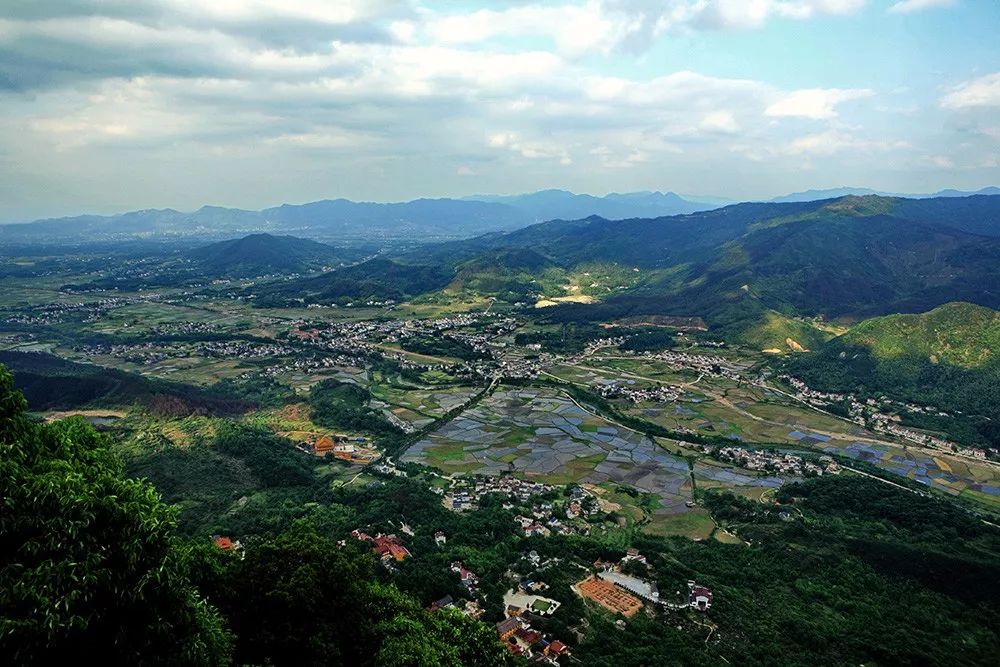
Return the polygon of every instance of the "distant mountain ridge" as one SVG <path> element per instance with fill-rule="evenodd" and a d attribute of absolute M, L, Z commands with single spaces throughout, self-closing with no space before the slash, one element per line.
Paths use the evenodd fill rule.
<path fill-rule="evenodd" d="M 468 197 L 464 199 L 505 204 L 532 217 L 534 222 L 558 219 L 578 219 L 595 215 L 609 219 L 620 219 L 644 217 L 657 217 L 689 213 L 717 208 L 717 204 L 691 201 L 671 192 L 649 192 L 611 193 L 602 197 L 585 194 L 576 194 L 564 190 L 550 189 L 527 194 L 502 196 L 494 195 L 481 195 Z"/>
<path fill-rule="evenodd" d="M 510 231 L 547 219 L 574 219 L 595 215 L 612 218 L 655 217 L 715 208 L 714 204 L 690 202 L 672 193 L 627 193 L 596 197 L 556 190 L 507 197 L 483 197 L 423 199 L 394 203 L 358 202 L 345 199 L 322 200 L 303 204 L 286 204 L 257 211 L 206 205 L 191 213 L 170 209 L 146 209 L 108 216 L 90 215 L 39 220 L 33 222 L 0 225 L 0 242 L 109 241 L 143 238 L 174 238 L 197 237 L 222 239 L 257 233 L 287 234 L 333 241 L 440 240 L 466 238 L 486 233 Z"/>
<path fill-rule="evenodd" d="M 169 209 L 144 209 L 110 216 L 85 215 L 0 225 L 0 243 L 86 243 L 131 240 L 227 239 L 258 233 L 282 234 L 340 243 L 379 242 L 430 242 L 469 238 L 484 234 L 509 232 L 550 220 L 575 221 L 595 216 L 608 220 L 648 219 L 694 214 L 738 205 L 721 205 L 723 200 L 695 201 L 670 192 L 613 193 L 600 197 L 554 189 L 518 195 L 479 195 L 462 198 L 419 199 L 395 203 L 358 202 L 345 199 L 324 200 L 302 204 L 286 204 L 257 211 L 206 205 L 190 213 Z M 870 195 L 900 197 L 862 188 L 840 188 L 832 190 L 812 190 L 783 196 L 766 203 L 805 203 L 847 196 Z M 992 187 L 973 193 L 945 189 L 936 195 L 914 195 L 907 198 L 921 200 L 952 198 L 972 199 L 981 195 L 1000 195 L 1000 188 Z"/>
<path fill-rule="evenodd" d="M 789 194 L 773 198 L 769 201 L 779 203 L 800 202 L 830 199 L 846 196 L 859 196 L 872 195 L 912 199 L 946 198 L 965 197 L 979 195 L 1000 195 L 1000 187 L 990 186 L 974 191 L 962 191 L 954 189 L 947 189 L 929 194 L 909 194 L 880 191 L 868 188 L 845 187 L 826 189 L 813 189 Z"/>

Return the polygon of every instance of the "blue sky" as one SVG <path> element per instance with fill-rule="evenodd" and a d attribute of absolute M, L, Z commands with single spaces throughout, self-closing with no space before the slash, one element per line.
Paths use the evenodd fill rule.
<path fill-rule="evenodd" d="M 0 220 L 166 206 L 189 210 L 206 203 L 251 208 L 332 197 L 387 201 L 432 196 L 520 192 L 555 187 L 600 194 L 612 191 L 664 190 L 737 199 L 763 198 L 803 189 L 852 185 L 907 193 L 1000 185 L 1000 3 L 989 0 L 629 0 L 467 2 L 378 0 L 0 0 Z"/>

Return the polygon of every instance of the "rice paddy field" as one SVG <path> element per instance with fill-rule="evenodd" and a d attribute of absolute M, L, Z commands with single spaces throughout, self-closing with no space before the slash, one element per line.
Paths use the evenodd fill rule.
<path fill-rule="evenodd" d="M 613 423 L 589 412 L 556 391 L 543 389 L 502 389 L 409 448 L 402 460 L 430 465 L 449 473 L 500 474 L 510 472 L 548 483 L 623 484 L 657 496 L 660 503 L 652 514 L 657 517 L 690 513 L 686 503 L 694 498 L 691 465 L 687 459 L 671 453 L 644 435 Z M 720 486 L 779 486 L 782 480 L 775 477 L 759 477 L 722 466 L 695 466 L 695 477 Z"/>
<path fill-rule="evenodd" d="M 873 464 L 884 470 L 915 481 L 953 496 L 961 496 L 1000 508 L 1000 477 L 995 466 L 945 454 L 931 454 L 924 451 L 882 443 L 877 444 L 857 442 L 842 446 L 832 441 L 821 446 L 823 451 L 848 457 Z"/>
<path fill-rule="evenodd" d="M 436 388 L 411 388 L 381 383 L 372 383 L 370 389 L 375 397 L 390 411 L 397 417 L 417 428 L 422 428 L 453 409 L 465 403 L 476 393 L 477 389 L 468 386 Z"/>

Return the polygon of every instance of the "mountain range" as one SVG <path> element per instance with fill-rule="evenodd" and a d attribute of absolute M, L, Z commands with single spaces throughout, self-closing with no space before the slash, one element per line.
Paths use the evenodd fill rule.
<path fill-rule="evenodd" d="M 671 193 L 652 192 L 621 194 L 596 197 L 555 190 L 549 190 L 520 196 L 453 199 L 424 199 L 395 203 L 356 202 L 345 199 L 325 200 L 296 205 L 287 204 L 258 211 L 212 206 L 205 206 L 193 212 L 182 212 L 172 209 L 148 209 L 108 216 L 88 215 L 40 220 L 27 223 L 0 225 L 0 242 L 14 243 L 111 241 L 141 238 L 181 239 L 188 238 L 229 238 L 254 233 L 292 234 L 321 240 L 371 242 L 406 240 L 421 242 L 469 237 L 490 232 L 507 231 L 549 219 L 574 219 L 596 214 L 611 218 L 644 217 L 678 214 L 713 208 L 713 204 L 691 202 Z"/>
<path fill-rule="evenodd" d="M 964 197 L 976 195 L 1000 195 L 1000 187 L 990 186 L 974 191 L 962 191 L 954 189 L 946 189 L 930 194 L 912 194 L 894 193 L 867 188 L 845 187 L 826 189 L 814 189 L 792 193 L 774 198 L 769 201 L 781 203 L 810 201 L 828 199 L 852 195 L 858 196 L 873 195 L 914 199 L 940 198 L 947 197 Z"/>
<path fill-rule="evenodd" d="M 914 200 L 867 195 L 812 202 L 739 204 L 705 212 L 658 218 L 611 221 L 597 216 L 573 221 L 548 221 L 517 230 L 429 246 L 274 288 L 312 301 L 338 297 L 399 299 L 432 292 L 449 286 L 526 301 L 543 297 L 546 283 L 563 282 L 571 275 L 607 274 L 615 287 L 591 303 L 564 303 L 547 315 L 557 321 L 604 321 L 640 315 L 700 316 L 718 331 L 746 335 L 776 313 L 785 318 L 824 318 L 850 321 L 893 312 L 921 312 L 950 301 L 967 301 L 993 308 L 1000 307 L 1000 204 L 998 195 Z"/>
<path fill-rule="evenodd" d="M 481 195 L 457 199 L 421 199 L 396 203 L 355 202 L 345 199 L 325 200 L 302 204 L 286 204 L 257 211 L 207 205 L 191 213 L 168 209 L 145 209 L 111 216 L 87 215 L 49 219 L 0 226 L 0 243 L 86 243 L 142 239 L 178 240 L 209 239 L 228 239 L 254 233 L 288 234 L 338 243 L 420 242 L 467 238 L 493 232 L 506 232 L 549 220 L 577 220 L 595 216 L 610 220 L 672 216 L 713 210 L 727 201 L 711 198 L 699 202 L 670 192 L 613 193 L 600 197 L 554 189 L 518 195 Z M 773 203 L 803 202 L 830 199 L 843 196 L 873 194 L 914 199 L 963 197 L 1000 194 L 1000 188 L 989 187 L 972 194 L 949 189 L 933 195 L 891 195 L 861 188 L 805 191 L 776 198 Z"/>

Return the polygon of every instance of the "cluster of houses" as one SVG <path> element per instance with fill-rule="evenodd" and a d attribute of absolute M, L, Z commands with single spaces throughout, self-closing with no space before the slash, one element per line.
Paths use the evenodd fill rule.
<path fill-rule="evenodd" d="M 236 340 L 229 341 L 211 341 L 194 344 L 188 343 L 163 343 L 149 342 L 129 344 L 93 344 L 73 347 L 75 351 L 87 356 L 111 356 L 142 365 L 155 364 L 170 358 L 181 358 L 195 356 L 222 358 L 254 359 L 287 356 L 294 354 L 295 350 L 284 345 L 268 343 L 254 343 Z"/>
<path fill-rule="evenodd" d="M 470 314 L 459 314 L 431 320 L 404 320 L 398 319 L 345 321 L 336 323 L 299 321 L 294 324 L 290 335 L 303 342 L 320 343 L 325 341 L 348 345 L 352 347 L 370 346 L 372 341 L 379 341 L 383 343 L 395 343 L 411 337 L 423 335 L 438 335 L 447 332 L 478 350 L 487 351 L 493 338 L 513 331 L 517 325 L 516 320 L 491 313 L 474 313 Z M 479 326 L 482 331 L 471 333 L 457 333 L 453 330 Z"/>
<path fill-rule="evenodd" d="M 473 572 L 464 566 L 461 560 L 451 562 L 449 570 L 459 575 L 461 585 L 470 596 L 476 597 L 478 592 L 479 577 Z"/>
<path fill-rule="evenodd" d="M 73 351 L 89 357 L 98 356 L 108 356 L 122 359 L 129 362 L 141 365 L 152 365 L 171 358 L 181 358 L 189 355 L 189 349 L 185 346 L 174 344 L 160 344 L 152 342 L 131 344 L 97 344 L 78 346 L 74 346 Z"/>
<path fill-rule="evenodd" d="M 553 487 L 542 483 L 519 479 L 508 474 L 500 477 L 480 476 L 453 479 L 450 489 L 444 494 L 443 505 L 450 510 L 458 512 L 475 509 L 483 496 L 491 494 L 499 494 L 509 499 L 524 502 L 534 496 L 548 493 L 553 491 Z"/>
<path fill-rule="evenodd" d="M 745 366 L 738 364 L 729 359 L 715 355 L 702 355 L 671 351 L 654 353 L 645 353 L 644 357 L 649 356 L 666 362 L 674 368 L 691 370 L 707 376 L 718 377 L 724 377 L 735 380 L 741 379 Z"/>
<path fill-rule="evenodd" d="M 155 336 L 162 336 L 183 334 L 187 335 L 198 334 L 215 333 L 219 331 L 219 325 L 209 322 L 186 321 L 184 322 L 162 323 L 155 326 L 150 329 L 150 333 Z"/>
<path fill-rule="evenodd" d="M 325 354 L 308 357 L 301 356 L 283 363 L 272 365 L 259 370 L 249 371 L 239 376 L 238 379 L 244 380 L 259 376 L 272 378 L 287 372 L 300 372 L 308 374 L 339 367 L 348 367 L 363 368 L 365 361 L 365 355 L 359 351 L 341 352 L 329 352 Z"/>
<path fill-rule="evenodd" d="M 598 393 L 605 398 L 623 398 L 633 403 L 652 402 L 668 402 L 677 400 L 680 396 L 680 392 L 674 387 L 662 384 L 649 387 L 635 386 L 635 380 L 613 380 L 598 383 L 596 387 Z"/>
<path fill-rule="evenodd" d="M 142 296 L 122 297 L 114 297 L 91 302 L 61 303 L 49 303 L 26 307 L 16 310 L 3 321 L 8 324 L 27 324 L 42 325 L 55 324 L 65 321 L 67 317 L 75 313 L 85 313 L 84 322 L 95 322 L 105 315 L 108 311 L 149 301 L 159 301 L 162 297 L 158 294 L 151 293 Z"/>
<path fill-rule="evenodd" d="M 499 638 L 511 654 L 536 662 L 553 664 L 557 664 L 561 657 L 570 655 L 570 648 L 561 640 L 547 638 L 545 634 L 532 628 L 529 620 L 519 616 L 511 616 L 496 624 L 496 630 Z"/>
<path fill-rule="evenodd" d="M 898 404 L 888 399 L 883 398 L 879 400 L 869 398 L 862 402 L 853 395 L 819 391 L 812 389 L 803 381 L 791 376 L 784 375 L 779 377 L 794 387 L 796 398 L 817 407 L 824 407 L 834 403 L 847 404 L 851 421 L 875 431 L 892 435 L 917 444 L 974 458 L 986 459 L 986 451 L 978 448 L 966 448 L 943 438 L 900 425 L 900 416 L 886 412 L 894 406 L 909 412 L 928 414 L 940 417 L 949 417 L 948 413 L 931 406 L 921 406 L 913 404 Z"/>
<path fill-rule="evenodd" d="M 390 566 L 394 562 L 400 562 L 412 555 L 395 534 L 391 534 L 387 535 L 380 533 L 373 537 L 357 529 L 351 532 L 352 537 L 360 541 L 371 542 L 374 553 L 381 559 L 383 565 Z"/>
<path fill-rule="evenodd" d="M 542 501 L 534 503 L 529 516 L 521 515 L 515 518 L 526 536 L 541 536 L 546 537 L 554 533 L 567 535 L 574 534 L 589 534 L 591 527 L 584 521 L 573 521 L 602 513 L 599 500 L 580 486 L 572 486 L 566 499 L 556 502 Z"/>
<path fill-rule="evenodd" d="M 194 348 L 194 353 L 200 356 L 220 358 L 254 359 L 289 356 L 294 355 L 296 351 L 290 347 L 275 343 L 262 343 L 237 340 L 229 340 L 227 341 L 210 341 L 197 344 Z"/>
<path fill-rule="evenodd" d="M 800 456 L 788 453 L 783 453 L 757 449 L 748 449 L 737 447 L 722 447 L 710 453 L 719 460 L 734 463 L 738 466 L 752 470 L 806 476 L 819 476 L 824 474 L 837 474 L 841 471 L 839 466 L 830 456 L 823 456 L 816 462 L 809 461 Z"/>

